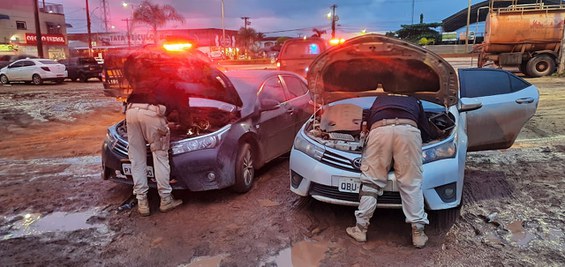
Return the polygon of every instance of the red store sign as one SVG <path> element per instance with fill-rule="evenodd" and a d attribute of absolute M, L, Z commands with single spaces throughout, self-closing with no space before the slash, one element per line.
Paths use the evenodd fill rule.
<path fill-rule="evenodd" d="M 42 34 L 41 39 L 44 44 L 56 44 L 65 45 L 66 41 L 64 35 L 60 34 Z M 28 44 L 36 44 L 37 42 L 37 38 L 36 34 L 32 33 L 25 33 L 25 37 L 27 45 Z"/>

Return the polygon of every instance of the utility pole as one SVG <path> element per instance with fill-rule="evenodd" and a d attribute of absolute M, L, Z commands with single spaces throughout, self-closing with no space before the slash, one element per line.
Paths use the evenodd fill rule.
<path fill-rule="evenodd" d="M 43 47 L 42 37 L 40 25 L 39 11 L 38 8 L 38 1 L 36 0 L 31 0 L 33 1 L 34 11 L 35 24 L 36 32 L 36 40 L 37 38 L 36 44 L 39 58 L 44 58 Z"/>
<path fill-rule="evenodd" d="M 221 46 L 225 48 L 225 45 L 224 45 L 226 41 L 225 29 L 224 18 L 224 0 L 221 0 L 221 15 L 222 33 Z"/>
<path fill-rule="evenodd" d="M 471 0 L 468 0 L 467 20 L 466 29 L 465 47 L 465 53 L 467 53 L 469 52 L 468 48 L 469 42 L 469 34 L 470 20 L 471 4 Z"/>
<path fill-rule="evenodd" d="M 415 0 L 412 0 L 412 10 L 411 23 L 413 26 L 414 22 L 414 16 L 415 4 Z"/>
<path fill-rule="evenodd" d="M 101 0 L 101 4 L 103 12 L 104 22 L 105 32 L 109 32 L 108 24 L 109 25 L 111 19 L 110 18 L 109 9 L 110 11 L 108 4 L 106 0 Z"/>
<path fill-rule="evenodd" d="M 88 56 L 91 57 L 92 57 L 92 45 L 91 26 L 90 14 L 89 5 L 89 0 L 85 0 L 86 2 L 86 11 L 87 25 L 88 43 Z"/>
<path fill-rule="evenodd" d="M 245 35 L 247 35 L 247 27 L 250 23 L 251 24 L 248 20 L 251 18 L 249 17 L 242 17 L 240 18 L 244 20 L 244 23 Z M 245 38 L 244 41 L 245 42 L 244 45 L 245 51 L 244 53 L 247 57 L 248 49 L 248 38 Z"/>
<path fill-rule="evenodd" d="M 337 4 L 336 6 L 335 4 L 331 6 L 332 10 L 332 17 L 331 15 L 332 23 L 331 28 L 332 30 L 332 34 L 331 32 L 332 39 L 335 39 L 336 23 L 337 19 L 336 12 Z"/>
<path fill-rule="evenodd" d="M 249 17 L 242 17 L 240 18 L 244 20 L 244 28 L 247 29 L 247 26 L 251 24 L 251 22 L 247 21 L 251 18 Z"/>
<path fill-rule="evenodd" d="M 564 74 L 565 72 L 565 57 L 564 53 L 565 49 L 565 26 L 563 26 L 563 36 L 561 41 L 561 45 L 559 55 L 558 65 L 557 72 L 560 76 Z"/>
<path fill-rule="evenodd" d="M 121 20 L 126 22 L 127 38 L 128 48 L 131 48 L 131 42 L 130 27 L 130 23 L 131 19 L 127 18 L 125 19 L 123 19 Z"/>

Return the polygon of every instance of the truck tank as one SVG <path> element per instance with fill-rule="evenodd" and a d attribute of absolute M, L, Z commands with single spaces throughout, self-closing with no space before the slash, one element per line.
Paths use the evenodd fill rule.
<path fill-rule="evenodd" d="M 489 53 L 502 52 L 520 52 L 546 50 L 558 50 L 563 34 L 563 20 L 565 17 L 565 8 L 554 8 L 552 9 L 510 9 L 506 10 L 500 9 L 493 12 L 489 12 L 485 25 L 486 34 L 484 44 L 484 51 Z"/>
<path fill-rule="evenodd" d="M 564 27 L 565 11 L 565 3 L 546 5 L 540 0 L 532 4 L 518 4 L 519 0 L 490 0 L 489 11 L 485 24 L 485 31 L 484 42 L 474 47 L 479 53 L 478 67 L 497 66 L 501 68 L 508 67 L 518 67 L 521 72 L 531 77 L 538 77 L 550 75 L 556 70 L 557 60 L 560 50 Z M 511 2 L 511 4 L 500 8 L 499 2 Z"/>

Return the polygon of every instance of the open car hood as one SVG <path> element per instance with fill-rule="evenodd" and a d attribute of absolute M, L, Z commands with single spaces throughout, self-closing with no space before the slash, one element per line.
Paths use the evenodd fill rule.
<path fill-rule="evenodd" d="M 368 34 L 353 38 L 320 54 L 310 65 L 307 77 L 308 85 L 316 100 L 324 104 L 342 99 L 383 94 L 399 94 L 414 95 L 420 99 L 425 100 L 445 106 L 450 106 L 457 103 L 458 82 L 456 72 L 450 64 L 438 55 L 430 51 L 402 40 L 375 34 Z"/>

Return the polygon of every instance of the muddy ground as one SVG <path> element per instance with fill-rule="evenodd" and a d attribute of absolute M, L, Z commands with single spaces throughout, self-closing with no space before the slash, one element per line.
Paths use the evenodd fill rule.
<path fill-rule="evenodd" d="M 263 168 L 252 190 L 244 196 L 224 190 L 201 193 L 175 192 L 186 204 L 170 213 L 158 213 L 158 197 L 154 191 L 149 197 L 153 214 L 149 217 L 141 217 L 134 211 L 117 212 L 117 208 L 130 194 L 130 187 L 102 180 L 100 176 L 100 149 L 107 127 L 123 118 L 120 102 L 102 96 L 102 85 L 98 82 L 35 86 L 19 84 L 0 88 L 0 266 L 310 266 L 565 266 L 565 219 L 564 208 L 565 182 L 563 173 L 565 169 L 565 78 L 550 77 L 529 80 L 540 88 L 541 98 L 537 114 L 530 120 L 512 148 L 506 150 L 469 153 L 461 215 L 451 229 L 428 229 L 429 245 L 423 249 L 414 249 L 410 242 L 410 230 L 400 210 L 378 210 L 372 221 L 366 244 L 357 243 L 346 235 L 344 229 L 354 223 L 354 208 L 327 204 L 308 199 L 302 199 L 289 191 L 288 159 L 283 157 Z"/>

